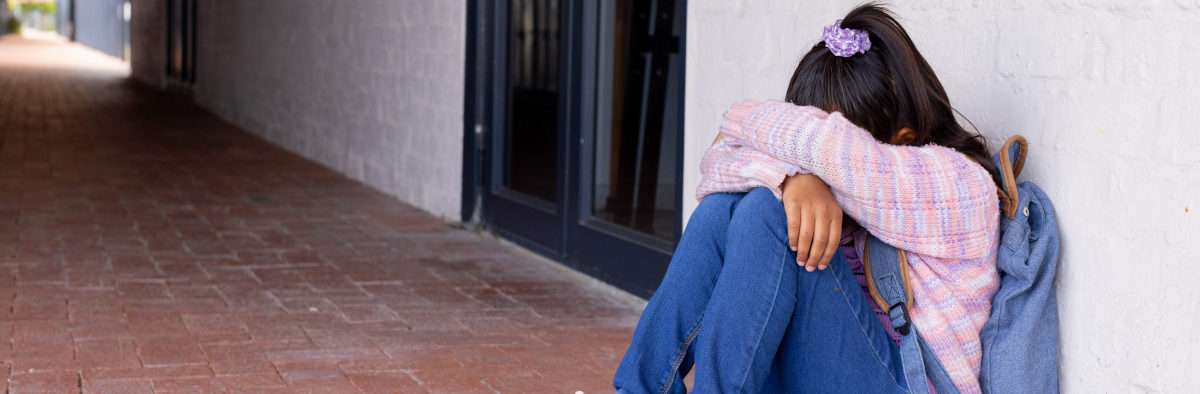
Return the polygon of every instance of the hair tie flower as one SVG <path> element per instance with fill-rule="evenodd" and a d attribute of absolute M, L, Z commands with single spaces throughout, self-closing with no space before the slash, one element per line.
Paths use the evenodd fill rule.
<path fill-rule="evenodd" d="M 822 38 L 828 48 L 835 56 L 842 57 L 850 57 L 858 53 L 864 53 L 871 48 L 871 43 L 867 32 L 860 30 L 840 28 L 841 18 L 833 24 L 824 28 Z"/>

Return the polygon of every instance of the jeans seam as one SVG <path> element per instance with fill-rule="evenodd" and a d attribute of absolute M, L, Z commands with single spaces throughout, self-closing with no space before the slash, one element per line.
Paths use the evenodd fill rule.
<path fill-rule="evenodd" d="M 844 287 L 836 275 L 830 272 L 831 276 L 835 282 L 836 288 L 841 294 L 847 306 L 847 310 L 856 322 L 864 341 L 868 342 L 868 347 L 877 360 L 891 378 L 897 387 L 900 387 L 898 380 L 886 363 L 882 359 L 882 357 L 874 346 L 870 344 L 869 336 L 866 332 L 864 325 L 857 314 L 853 312 L 854 308 L 848 298 L 846 287 Z M 890 335 L 888 335 L 887 341 L 892 341 Z M 901 390 L 908 391 L 901 387 Z M 873 308 L 871 313 L 874 314 Z"/>
<path fill-rule="evenodd" d="M 775 309 L 779 294 L 779 290 L 783 280 L 783 274 L 781 271 L 780 274 L 776 275 L 777 281 L 774 293 L 775 295 L 772 300 L 768 313 L 763 325 L 759 330 L 754 342 L 754 349 L 752 350 L 750 360 L 754 360 L 754 356 L 758 351 L 761 345 L 762 338 L 768 325 L 770 324 L 770 315 Z M 739 386 L 739 392 L 743 392 L 750 374 L 753 368 L 747 368 L 742 381 Z M 783 260 L 782 264 L 790 264 L 788 253 L 782 254 Z"/>
<path fill-rule="evenodd" d="M 682 346 L 668 373 L 668 379 L 666 383 L 660 391 L 660 394 L 664 394 L 669 391 L 674 382 L 674 379 L 679 367 L 686 356 L 687 349 L 698 334 L 703 320 L 703 314 L 702 312 L 700 321 L 697 322 Z"/>

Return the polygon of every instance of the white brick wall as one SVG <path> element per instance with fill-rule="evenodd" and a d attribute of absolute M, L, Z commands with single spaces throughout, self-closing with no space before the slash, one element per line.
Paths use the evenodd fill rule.
<path fill-rule="evenodd" d="M 465 2 L 459 1 L 395 0 L 349 1 L 309 0 L 248 0 L 198 3 L 196 102 L 254 133 L 439 216 L 455 221 L 459 215 L 461 192 L 462 126 L 465 48 Z"/>
<path fill-rule="evenodd" d="M 1065 392 L 1179 392 L 1195 390 L 1194 371 L 1200 363 L 1200 291 L 1195 283 L 1200 276 L 1200 132 L 1195 118 L 1200 110 L 1200 3 L 1194 0 L 1102 1 L 979 1 L 921 0 L 893 7 L 947 88 L 955 105 L 996 145 L 1011 134 L 1023 134 L 1031 141 L 1031 155 L 1023 177 L 1042 186 L 1053 200 L 1059 215 L 1063 247 L 1059 281 L 1062 345 L 1061 383 Z M 725 107 L 741 98 L 781 99 L 798 58 L 820 38 L 821 27 L 842 16 L 859 1 L 799 2 L 788 0 L 693 0 L 689 2 L 687 47 L 685 193 L 688 197 L 699 182 L 698 160 L 715 134 Z M 697 205 L 691 197 L 684 199 L 688 213 Z"/>

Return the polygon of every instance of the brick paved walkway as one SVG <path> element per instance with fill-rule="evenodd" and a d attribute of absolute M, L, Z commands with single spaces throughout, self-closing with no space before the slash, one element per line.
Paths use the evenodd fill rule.
<path fill-rule="evenodd" d="M 562 270 L 441 221 L 313 163 L 269 145 L 174 98 L 139 87 L 125 79 L 127 72 L 118 64 L 74 45 L 7 38 L 0 39 L 0 222 L 0 358 L 8 390 L 66 392 L 361 392 L 612 392 L 608 382 L 636 322 L 637 305 Z"/>

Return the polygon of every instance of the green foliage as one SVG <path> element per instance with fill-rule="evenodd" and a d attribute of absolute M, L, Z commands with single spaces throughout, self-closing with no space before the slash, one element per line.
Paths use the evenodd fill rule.
<path fill-rule="evenodd" d="M 56 4 L 52 2 L 48 3 L 27 3 L 20 5 L 20 12 L 23 14 L 31 13 L 36 10 L 40 10 L 44 15 L 54 15 L 56 11 Z"/>
<path fill-rule="evenodd" d="M 22 34 L 22 25 L 19 19 L 15 17 L 10 17 L 7 22 L 7 27 L 6 31 L 9 33 Z"/>

